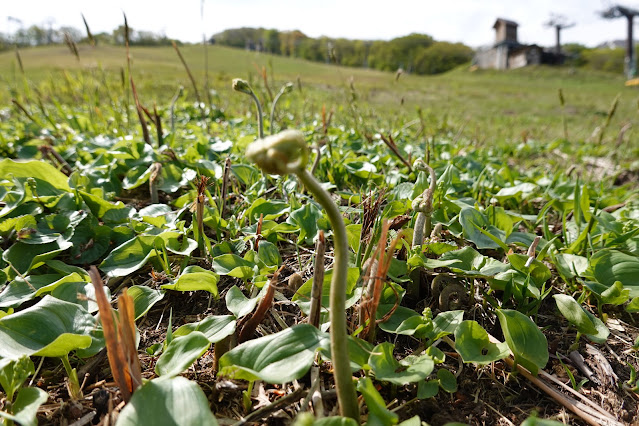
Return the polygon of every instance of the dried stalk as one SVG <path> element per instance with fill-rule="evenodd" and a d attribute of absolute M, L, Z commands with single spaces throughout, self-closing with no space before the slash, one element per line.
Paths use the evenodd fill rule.
<path fill-rule="evenodd" d="M 324 267 L 325 241 L 324 232 L 320 230 L 316 244 L 316 248 L 313 277 L 313 283 L 311 293 L 311 306 L 308 319 L 308 323 L 318 328 L 320 324 L 320 318 L 322 297 L 323 283 L 325 271 Z"/>

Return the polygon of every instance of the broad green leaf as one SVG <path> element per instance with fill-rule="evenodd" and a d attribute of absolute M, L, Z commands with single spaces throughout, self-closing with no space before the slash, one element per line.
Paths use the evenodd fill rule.
<path fill-rule="evenodd" d="M 595 282 L 585 282 L 584 284 L 595 296 L 602 304 L 620 305 L 628 301 L 630 292 L 628 289 L 624 289 L 620 281 L 616 281 L 612 286 L 608 287 L 602 284 Z"/>
<path fill-rule="evenodd" d="M 258 198 L 246 211 L 245 215 L 248 216 L 251 223 L 260 219 L 260 215 L 263 215 L 263 220 L 275 220 L 284 214 L 289 212 L 290 210 L 289 204 L 283 201 L 269 200 L 262 198 Z"/>
<path fill-rule="evenodd" d="M 623 285 L 623 287 L 630 290 L 630 297 L 634 298 L 639 296 L 639 257 L 632 256 L 616 250 L 604 249 L 594 254 L 590 259 L 590 268 L 596 280 L 607 286 L 612 286 L 616 281 L 620 281 Z"/>
<path fill-rule="evenodd" d="M 0 339 L 3 343 L 0 347 L 0 357 L 15 358 L 25 355 L 34 355 L 52 357 L 59 357 L 67 355 L 71 350 L 88 348 L 92 343 L 91 333 L 95 326 L 95 318 L 78 305 L 59 300 L 47 295 L 37 304 L 22 311 L 0 318 Z"/>
<path fill-rule="evenodd" d="M 152 306 L 164 297 L 164 292 L 145 286 L 136 286 L 138 285 L 128 288 L 127 293 L 132 297 L 134 304 L 134 309 L 135 321 L 147 313 Z"/>
<path fill-rule="evenodd" d="M 219 274 L 232 276 L 237 278 L 248 279 L 252 278 L 254 274 L 254 267 L 256 267 L 255 263 L 246 260 L 234 254 L 223 254 L 212 259 L 212 265 L 215 271 Z"/>
<path fill-rule="evenodd" d="M 13 405 L 12 410 L 14 414 L 10 415 L 0 410 L 0 416 L 18 423 L 23 426 L 37 426 L 37 413 L 40 406 L 48 400 L 48 393 L 45 391 L 36 387 L 21 388 Z"/>
<path fill-rule="evenodd" d="M 418 399 L 425 399 L 430 398 L 436 396 L 439 391 L 439 380 L 431 380 L 427 381 L 423 380 L 418 383 L 417 396 Z"/>
<path fill-rule="evenodd" d="M 481 365 L 490 363 L 506 357 L 509 355 L 508 343 L 492 343 L 489 339 L 488 334 L 478 322 L 468 320 L 463 322 L 455 329 L 455 349 L 461 356 L 464 362 L 468 363 L 473 362 Z"/>
<path fill-rule="evenodd" d="M 631 300 L 631 301 L 626 307 L 626 311 L 632 313 L 634 313 L 639 312 L 639 297 L 636 297 Z"/>
<path fill-rule="evenodd" d="M 349 359 L 352 372 L 359 371 L 367 366 L 370 355 L 373 350 L 373 344 L 354 336 L 348 335 L 348 345 Z M 319 348 L 319 351 L 324 358 L 331 361 L 331 353 L 330 342 L 327 346 Z"/>
<path fill-rule="evenodd" d="M 178 328 L 173 334 L 174 337 L 185 336 L 192 332 L 197 331 L 203 333 L 211 343 L 215 343 L 221 340 L 235 332 L 236 322 L 236 317 L 232 315 L 225 315 L 221 316 L 210 316 L 199 322 L 186 324 Z"/>
<path fill-rule="evenodd" d="M 147 235 L 139 235 L 112 250 L 100 265 L 101 270 L 111 277 L 119 277 L 128 275 L 143 267 L 147 261 L 158 254 L 154 246 L 157 236 Z"/>
<path fill-rule="evenodd" d="M 363 396 L 369 412 L 367 422 L 367 426 L 387 426 L 397 424 L 399 420 L 398 415 L 387 409 L 383 399 L 375 387 L 371 379 L 367 377 L 363 377 L 358 380 L 357 389 Z"/>
<path fill-rule="evenodd" d="M 374 347 L 368 362 L 377 380 L 386 381 L 399 385 L 416 382 L 426 378 L 432 371 L 434 367 L 434 362 L 428 355 L 414 356 L 408 356 L 398 363 L 393 354 L 394 345 L 388 342 L 385 342 Z"/>
<path fill-rule="evenodd" d="M 46 162 L 37 160 L 20 162 L 12 160 L 8 158 L 0 161 L 0 175 L 4 178 L 11 176 L 15 178 L 33 178 L 38 180 L 38 186 L 42 182 L 46 182 L 50 186 L 58 190 L 59 193 L 72 191 L 68 184 L 68 179 L 65 175 L 50 164 Z M 39 195 L 52 195 L 41 190 L 40 185 L 38 189 Z"/>
<path fill-rule="evenodd" d="M 361 238 L 362 224 L 350 224 L 346 226 L 348 242 L 351 249 L 356 253 L 358 252 L 360 246 Z"/>
<path fill-rule="evenodd" d="M 453 393 L 457 391 L 457 381 L 455 375 L 445 368 L 442 368 L 437 371 L 437 375 L 440 387 L 445 391 L 449 393 Z"/>
<path fill-rule="evenodd" d="M 555 255 L 555 265 L 562 276 L 567 279 L 571 279 L 580 276 L 582 277 L 588 266 L 588 258 L 571 254 L 560 253 Z"/>
<path fill-rule="evenodd" d="M 170 379 L 152 380 L 146 383 L 135 392 L 130 401 L 121 412 L 115 426 L 138 426 L 144 424 L 152 425 L 209 426 L 216 426 L 217 422 L 211 411 L 207 397 L 197 384 L 183 377 L 179 376 Z"/>
<path fill-rule="evenodd" d="M 260 241 L 258 249 L 258 260 L 268 267 L 270 267 L 274 270 L 281 265 L 282 259 L 278 249 L 276 245 L 270 242 L 266 241 Z"/>
<path fill-rule="evenodd" d="M 237 286 L 232 286 L 228 291 L 225 298 L 227 309 L 238 319 L 243 317 L 253 311 L 259 300 L 258 297 L 252 298 L 251 299 L 247 298 Z"/>
<path fill-rule="evenodd" d="M 30 283 L 27 283 L 22 277 L 17 277 L 6 286 L 0 295 L 0 307 L 18 307 L 23 303 L 35 297 L 35 293 L 40 289 L 50 285 L 64 277 L 57 274 L 45 274 L 41 275 L 31 275 L 24 277 Z"/>
<path fill-rule="evenodd" d="M 519 254 L 512 254 L 507 256 L 511 266 L 526 275 L 530 274 L 531 277 L 537 287 L 541 287 L 544 283 L 550 279 L 552 275 L 550 270 L 547 266 L 537 259 L 533 259 L 532 263 L 527 267 L 525 266 L 529 258 L 527 256 Z"/>
<path fill-rule="evenodd" d="M 19 242 L 14 243 L 9 249 L 4 252 L 2 256 L 3 260 L 11 264 L 23 276 L 28 274 L 31 270 L 36 268 L 41 265 L 46 261 L 54 258 L 59 254 L 72 246 L 72 243 L 65 241 L 57 241 L 44 244 L 32 245 Z M 9 272 L 9 277 L 13 278 L 18 275 L 12 268 Z"/>
<path fill-rule="evenodd" d="M 595 325 L 582 307 L 572 296 L 564 294 L 558 294 L 553 296 L 556 302 L 558 309 L 567 320 L 576 327 L 579 332 L 585 334 L 597 334 L 597 329 Z"/>
<path fill-rule="evenodd" d="M 541 419 L 536 417 L 529 417 L 520 425 L 523 426 L 563 426 L 566 424 L 565 423 L 552 420 L 545 419 Z"/>
<path fill-rule="evenodd" d="M 536 375 L 539 369 L 544 367 L 547 363 L 549 358 L 548 350 L 548 346 L 546 338 L 533 321 L 525 315 L 517 311 L 497 309 L 497 313 L 506 342 L 515 358 L 515 362 L 527 368 L 532 374 Z"/>
<path fill-rule="evenodd" d="M 128 208 L 120 201 L 112 203 L 94 195 L 84 191 L 78 191 L 78 192 L 91 211 L 92 214 L 97 218 L 104 219 L 106 214 L 113 210 L 123 210 L 116 212 L 110 213 L 109 218 L 121 217 L 123 219 L 117 221 L 120 222 L 131 215 L 132 209 Z"/>
<path fill-rule="evenodd" d="M 536 184 L 525 182 L 509 187 L 501 188 L 496 195 L 494 196 L 502 201 L 512 197 L 516 197 L 519 199 L 526 198 L 530 195 L 534 193 L 538 187 Z"/>
<path fill-rule="evenodd" d="M 470 206 L 462 209 L 459 215 L 459 222 L 463 228 L 464 237 L 474 243 L 478 249 L 497 249 L 502 248 L 503 243 L 500 244 L 479 230 L 483 230 L 490 234 L 500 241 L 504 241 L 505 237 L 505 233 L 489 223 L 487 218 L 480 212 Z"/>
<path fill-rule="evenodd" d="M 231 379 L 254 380 L 263 380 L 269 383 L 284 383 L 300 378 L 308 371 L 314 360 L 316 350 L 321 346 L 328 346 L 328 335 L 309 324 L 299 324 L 274 334 L 269 335 L 243 343 L 222 356 L 219 361 L 220 375 Z"/>
<path fill-rule="evenodd" d="M 198 331 L 194 331 L 186 335 L 174 338 L 159 358 L 155 366 L 155 372 L 160 376 L 165 376 L 172 377 L 181 373 L 190 367 L 194 361 L 201 357 L 207 351 L 211 344 L 208 338 L 202 333 Z"/>
<path fill-rule="evenodd" d="M 95 294 L 95 288 L 92 283 L 80 282 L 68 282 L 56 287 L 51 293 L 52 296 L 58 299 L 77 304 L 81 306 L 86 310 L 92 314 L 98 311 L 98 307 Z M 110 299 L 110 290 L 108 286 L 103 286 L 104 290 L 108 298 Z"/>
<path fill-rule="evenodd" d="M 319 229 L 318 222 L 323 217 L 321 210 L 313 203 L 309 202 L 300 208 L 290 213 L 290 214 L 286 222 L 292 224 L 299 226 L 300 230 L 299 237 L 299 241 L 308 245 L 312 244 L 314 239 L 316 236 Z"/>
<path fill-rule="evenodd" d="M 202 290 L 207 291 L 217 298 L 218 294 L 217 284 L 219 280 L 219 275 L 198 266 L 192 265 L 186 268 L 174 283 L 162 285 L 160 289 L 168 290 L 183 291 L 191 291 Z"/>
<path fill-rule="evenodd" d="M 304 313 L 308 315 L 310 311 L 310 299 L 313 282 L 313 278 L 311 278 L 301 286 L 291 300 L 298 304 Z M 325 272 L 322 289 L 322 301 L 320 305 L 328 311 L 330 305 L 329 300 L 331 284 L 333 273 L 334 270 L 330 269 Z M 360 275 L 359 268 L 348 268 L 347 277 L 347 287 L 346 291 L 347 297 L 353 296 L 358 279 Z M 349 300 L 350 305 L 347 303 L 347 308 L 353 305 L 358 300 Z"/>
<path fill-rule="evenodd" d="M 0 358 L 0 385 L 4 391 L 9 402 L 13 401 L 14 394 L 18 391 L 29 376 L 35 373 L 35 368 L 33 363 L 29 357 L 25 355 L 16 359 L 4 358 Z"/>

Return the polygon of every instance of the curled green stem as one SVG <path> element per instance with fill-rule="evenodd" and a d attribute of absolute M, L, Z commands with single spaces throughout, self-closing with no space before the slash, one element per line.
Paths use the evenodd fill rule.
<path fill-rule="evenodd" d="M 270 119 L 269 121 L 270 125 L 270 131 L 271 135 L 274 134 L 274 124 L 275 112 L 276 106 L 281 96 L 292 91 L 293 87 L 293 83 L 289 82 L 284 85 L 277 94 L 273 101 L 271 106 Z"/>
<path fill-rule="evenodd" d="M 261 104 L 259 100 L 250 86 L 245 80 L 239 79 L 233 79 L 232 86 L 233 90 L 246 94 L 252 97 L 257 108 L 258 118 L 258 136 L 260 139 L 264 139 L 263 120 L 263 112 Z"/>
<path fill-rule="evenodd" d="M 336 389 L 341 415 L 352 418 L 359 423 L 359 409 L 351 372 L 348 348 L 348 334 L 346 316 L 346 298 L 348 263 L 348 243 L 345 225 L 339 209 L 317 179 L 305 169 L 308 159 L 308 148 L 301 132 L 294 130 L 288 130 L 255 142 L 247 147 L 246 156 L 254 162 L 267 173 L 284 175 L 290 173 L 296 174 L 301 182 L 325 210 L 333 231 L 334 251 L 334 263 L 329 300 L 330 300 L 330 329 L 331 351 Z"/>

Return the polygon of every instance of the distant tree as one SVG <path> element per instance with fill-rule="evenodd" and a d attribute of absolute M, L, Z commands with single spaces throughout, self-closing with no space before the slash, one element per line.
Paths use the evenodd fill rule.
<path fill-rule="evenodd" d="M 306 59 L 312 61 L 324 61 L 326 57 L 326 47 L 319 39 L 311 38 L 307 38 L 301 40 L 298 47 L 298 53 L 301 58 Z"/>
<path fill-rule="evenodd" d="M 418 74 L 436 74 L 445 72 L 471 60 L 473 55 L 473 50 L 467 46 L 460 43 L 436 42 L 431 45 L 418 51 L 414 63 L 414 72 Z"/>
<path fill-rule="evenodd" d="M 279 54 L 281 45 L 280 40 L 280 34 L 278 30 L 273 29 L 269 29 L 264 31 L 263 35 L 264 43 L 264 47 L 266 52 L 274 54 Z"/>
<path fill-rule="evenodd" d="M 308 37 L 305 34 L 298 30 L 291 31 L 280 32 L 280 53 L 285 56 L 298 57 L 298 49 L 300 42 Z"/>
<path fill-rule="evenodd" d="M 562 50 L 566 57 L 566 64 L 574 66 L 582 66 L 586 64 L 586 60 L 584 54 L 588 49 L 587 47 L 581 44 L 575 43 L 570 43 L 562 45 Z"/>

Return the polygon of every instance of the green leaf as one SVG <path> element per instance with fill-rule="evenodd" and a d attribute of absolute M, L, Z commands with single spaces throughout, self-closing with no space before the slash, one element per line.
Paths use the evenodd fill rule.
<path fill-rule="evenodd" d="M 398 363 L 393 354 L 394 345 L 388 342 L 377 345 L 373 350 L 368 362 L 377 380 L 386 381 L 399 385 L 404 385 L 408 383 L 417 382 L 427 377 L 432 371 L 434 367 L 434 362 L 428 355 L 414 356 L 408 356 Z"/>
<path fill-rule="evenodd" d="M 48 393 L 45 391 L 36 387 L 27 387 L 20 390 L 16 399 L 12 407 L 14 414 L 10 415 L 0 410 L 0 417 L 4 417 L 18 423 L 23 426 L 37 426 L 37 413 L 40 406 L 48 400 Z"/>
<path fill-rule="evenodd" d="M 35 372 L 34 364 L 29 357 L 26 355 L 16 359 L 2 358 L 0 360 L 0 385 L 7 396 L 7 400 L 12 403 L 14 395 L 19 390 L 27 378 Z"/>
<path fill-rule="evenodd" d="M 515 358 L 515 362 L 527 368 L 532 374 L 536 375 L 539 369 L 544 367 L 547 363 L 549 358 L 547 341 L 544 335 L 530 318 L 518 311 L 497 309 L 497 313 L 505 339 Z"/>
<path fill-rule="evenodd" d="M 457 381 L 455 375 L 448 370 L 443 368 L 438 370 L 437 375 L 440 387 L 445 391 L 449 393 L 453 393 L 457 391 Z"/>
<path fill-rule="evenodd" d="M 562 422 L 560 422 L 552 420 L 544 419 L 540 419 L 536 417 L 529 417 L 520 425 L 523 426 L 562 426 L 566 425 Z"/>
<path fill-rule="evenodd" d="M 319 229 L 318 222 L 323 217 L 321 210 L 314 204 L 309 202 L 300 208 L 290 213 L 287 223 L 290 223 L 299 226 L 300 230 L 299 237 L 298 236 L 300 242 L 304 242 L 304 244 L 311 245 Z"/>
<path fill-rule="evenodd" d="M 0 347 L 0 357 L 15 358 L 25 355 L 29 356 L 34 355 L 52 357 L 59 357 L 67 355 L 71 350 L 88 348 L 92 343 L 91 333 L 95 327 L 95 318 L 78 305 L 59 300 L 47 295 L 37 304 L 24 310 L 4 317 L 0 319 L 0 339 L 3 343 Z"/>
<path fill-rule="evenodd" d="M 283 201 L 268 200 L 264 198 L 258 198 L 253 203 L 246 211 L 245 215 L 248 216 L 251 223 L 258 220 L 261 214 L 263 215 L 263 220 L 275 220 L 284 214 L 289 212 L 290 210 L 289 204 Z"/>
<path fill-rule="evenodd" d="M 36 179 L 40 182 L 45 182 L 50 186 L 58 190 L 59 193 L 72 191 L 68 184 L 68 177 L 47 162 L 37 160 L 20 162 L 9 159 L 5 159 L 0 162 L 0 176 L 5 178 L 11 175 L 15 178 L 32 178 Z M 42 191 L 38 186 L 38 191 L 39 195 L 52 195 Z"/>
<path fill-rule="evenodd" d="M 427 399 L 436 396 L 439 391 L 439 380 L 431 380 L 427 381 L 423 380 L 418 383 L 417 396 L 418 399 Z"/>
<path fill-rule="evenodd" d="M 585 334 L 597 334 L 597 329 L 595 325 L 582 307 L 572 296 L 563 294 L 558 294 L 553 296 L 556 302 L 558 309 L 567 320 L 576 327 L 579 332 Z"/>
<path fill-rule="evenodd" d="M 602 284 L 595 282 L 585 282 L 584 284 L 595 296 L 602 304 L 620 305 L 626 302 L 629 298 L 630 291 L 628 289 L 624 289 L 620 281 L 616 281 L 612 286 L 608 287 Z"/>
<path fill-rule="evenodd" d="M 358 252 L 360 246 L 361 238 L 362 224 L 350 224 L 346 226 L 347 236 L 348 242 L 351 249 L 356 253 Z"/>
<path fill-rule="evenodd" d="M 154 245 L 154 242 L 157 236 L 147 235 L 139 235 L 112 250 L 100 265 L 101 270 L 111 277 L 119 277 L 128 275 L 136 271 L 144 266 L 148 260 L 157 255 Z"/>
<path fill-rule="evenodd" d="M 215 343 L 221 340 L 235 332 L 236 324 L 236 317 L 232 315 L 226 315 L 222 316 L 210 316 L 199 322 L 186 324 L 178 328 L 173 334 L 174 337 L 185 336 L 192 332 L 197 331 L 203 333 L 211 343 Z"/>
<path fill-rule="evenodd" d="M 308 371 L 314 360 L 316 350 L 321 346 L 328 346 L 328 335 L 309 324 L 299 324 L 276 333 L 245 342 L 223 355 L 219 361 L 220 375 L 231 379 L 254 380 L 263 380 L 269 383 L 284 383 L 300 378 Z"/>
<path fill-rule="evenodd" d="M 296 302 L 302 311 L 307 315 L 310 311 L 310 301 L 313 282 L 313 278 L 311 278 L 302 285 L 293 297 L 292 301 Z M 348 268 L 347 277 L 347 287 L 346 291 L 347 297 L 347 303 L 346 308 L 348 308 L 357 302 L 357 298 L 353 298 L 354 294 L 359 294 L 356 290 L 357 282 L 360 275 L 359 268 Z M 330 303 L 329 303 L 331 283 L 334 270 L 330 269 L 325 271 L 322 289 L 322 299 L 321 303 L 323 312 L 327 313 L 329 311 Z"/>
<path fill-rule="evenodd" d="M 369 412 L 367 423 L 368 426 L 385 426 L 397 424 L 399 420 L 398 415 L 387 409 L 383 399 L 375 387 L 371 379 L 367 377 L 359 378 L 357 385 L 357 389 L 363 396 Z"/>
<path fill-rule="evenodd" d="M 134 309 L 135 321 L 147 313 L 152 306 L 164 297 L 164 292 L 145 286 L 136 286 L 138 285 L 128 288 L 127 293 L 132 297 L 134 304 Z"/>
<path fill-rule="evenodd" d="M 639 297 L 636 297 L 631 300 L 631 301 L 626 307 L 626 311 L 630 313 L 632 313 L 639 312 Z"/>
<path fill-rule="evenodd" d="M 208 338 L 202 333 L 198 331 L 194 331 L 184 336 L 174 338 L 156 362 L 155 371 L 159 376 L 167 376 L 172 377 L 181 373 L 187 369 L 200 357 L 207 351 L 211 344 Z"/>
<path fill-rule="evenodd" d="M 552 275 L 550 269 L 543 263 L 535 258 L 527 268 L 526 264 L 529 258 L 528 256 L 519 254 L 512 254 L 507 256 L 512 267 L 526 275 L 530 274 L 535 286 L 540 287 L 550 279 Z"/>
<path fill-rule="evenodd" d="M 128 218 L 133 211 L 132 209 L 126 206 L 120 201 L 113 203 L 107 201 L 99 197 L 84 191 L 78 191 L 78 192 L 91 211 L 92 214 L 97 218 L 104 219 L 107 214 L 109 214 L 109 219 L 114 218 L 121 218 L 116 222 L 121 222 Z M 113 210 L 119 210 L 116 212 L 110 212 Z"/>
<path fill-rule="evenodd" d="M 612 286 L 616 281 L 620 281 L 623 285 L 623 287 L 630 290 L 630 298 L 639 297 L 639 258 L 616 250 L 604 249 L 594 254 L 590 259 L 590 268 L 596 280 L 607 286 Z"/>
<path fill-rule="evenodd" d="M 251 299 L 247 298 L 237 286 L 232 286 L 228 291 L 225 299 L 228 310 L 238 319 L 243 317 L 253 311 L 259 300 L 258 297 L 252 298 Z"/>
<path fill-rule="evenodd" d="M 216 426 L 217 422 L 211 411 L 207 397 L 197 384 L 183 377 L 179 376 L 169 379 L 151 380 L 138 389 L 133 395 L 130 401 L 121 412 L 115 426 L 138 426 L 143 424 L 160 425 L 201 426 L 201 425 Z"/>
<path fill-rule="evenodd" d="M 282 259 L 278 249 L 276 245 L 270 242 L 261 240 L 259 243 L 258 252 L 258 260 L 268 267 L 272 268 L 274 270 L 281 265 Z"/>
<path fill-rule="evenodd" d="M 560 253 L 555 255 L 555 265 L 562 276 L 566 279 L 571 279 L 580 276 L 582 277 L 588 266 L 588 260 L 586 257 L 569 254 Z"/>
<path fill-rule="evenodd" d="M 474 243 L 478 249 L 498 249 L 503 248 L 505 236 L 504 232 L 489 224 L 488 220 L 482 213 L 471 207 L 466 207 L 461 210 L 459 216 L 459 222 L 462 226 L 464 237 Z M 494 237 L 490 238 L 487 233 Z M 482 230 L 486 233 L 481 232 Z"/>
<path fill-rule="evenodd" d="M 483 365 L 505 358 L 509 355 L 508 343 L 492 343 L 489 339 L 488 334 L 478 322 L 468 320 L 463 322 L 455 329 L 455 349 L 460 355 L 465 363 L 471 362 Z"/>
<path fill-rule="evenodd" d="M 212 265 L 216 272 L 221 275 L 227 275 L 243 279 L 251 279 L 254 275 L 254 271 L 255 263 L 246 260 L 234 254 L 223 254 L 212 259 Z"/>
<path fill-rule="evenodd" d="M 161 289 L 168 290 L 183 291 L 181 292 L 202 290 L 207 291 L 212 294 L 216 299 L 218 296 L 218 291 L 217 284 L 219 280 L 219 275 L 198 266 L 192 265 L 187 267 L 173 284 L 166 284 L 161 286 Z"/>
<path fill-rule="evenodd" d="M 27 275 L 31 270 L 36 268 L 41 265 L 46 261 L 54 258 L 59 254 L 72 246 L 72 243 L 65 241 L 57 241 L 44 244 L 32 245 L 19 242 L 14 243 L 10 248 L 3 253 L 2 258 L 9 263 L 22 275 Z M 18 275 L 12 268 L 9 272 L 10 279 Z"/>

